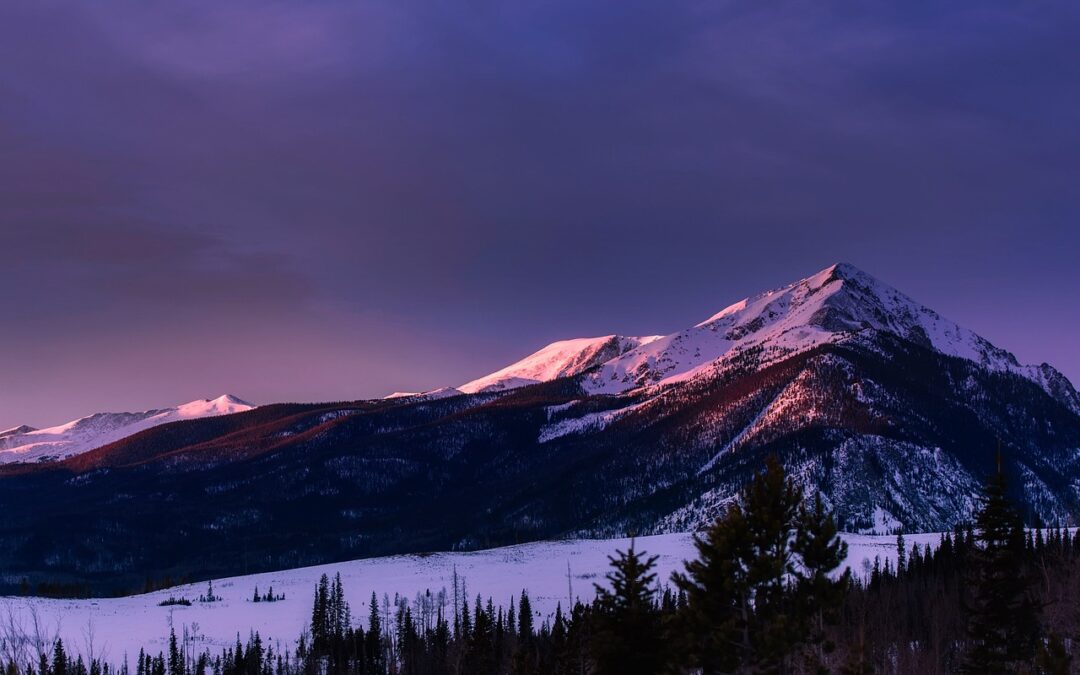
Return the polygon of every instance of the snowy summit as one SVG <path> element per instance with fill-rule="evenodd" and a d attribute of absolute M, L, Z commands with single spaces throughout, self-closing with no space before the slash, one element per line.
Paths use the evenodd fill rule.
<path fill-rule="evenodd" d="M 850 264 L 838 263 L 789 285 L 740 300 L 693 327 L 668 335 L 639 338 L 612 336 L 566 340 L 552 344 L 514 364 L 459 387 L 463 392 L 497 391 L 587 373 L 583 384 L 589 393 L 620 393 L 645 386 L 670 384 L 717 372 L 751 351 L 758 354 L 761 366 L 822 345 L 863 339 L 875 333 L 890 333 L 947 355 L 970 360 L 989 370 L 1017 374 L 1034 382 L 1073 410 L 1080 413 L 1080 400 L 1063 375 L 1048 365 L 1021 365 L 1014 356 Z"/>
<path fill-rule="evenodd" d="M 42 429 L 22 426 L 0 433 L 0 464 L 20 462 L 39 462 L 66 458 L 95 449 L 153 427 L 171 422 L 230 414 L 252 410 L 255 406 L 229 394 L 212 399 L 201 399 L 173 407 L 136 412 L 107 412 L 97 413 L 59 425 Z"/>

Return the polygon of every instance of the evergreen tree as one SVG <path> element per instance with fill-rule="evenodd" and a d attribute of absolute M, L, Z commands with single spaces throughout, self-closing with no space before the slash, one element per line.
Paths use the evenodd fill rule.
<path fill-rule="evenodd" d="M 1025 540 L 1022 522 L 1007 496 L 1007 485 L 999 456 L 997 472 L 985 486 L 980 510 L 976 519 L 978 544 L 969 557 L 971 569 L 968 634 L 972 644 L 965 665 L 966 672 L 987 674 L 1016 672 L 1032 662 L 1039 633 L 1039 610 L 1032 597 L 1030 576 L 1024 563 Z"/>
<path fill-rule="evenodd" d="M 531 640 L 534 632 L 533 625 L 533 616 L 530 599 L 526 590 L 522 590 L 520 597 L 518 618 L 519 624 L 518 635 L 519 643 L 524 644 L 528 644 Z"/>
<path fill-rule="evenodd" d="M 184 667 L 181 653 L 178 646 L 175 630 L 170 628 L 169 648 L 168 659 L 168 675 L 184 675 Z"/>
<path fill-rule="evenodd" d="M 706 673 L 732 672 L 741 664 L 750 650 L 750 614 L 753 610 L 747 561 L 751 547 L 748 524 L 741 505 L 734 504 L 701 536 L 695 535 L 694 541 L 698 557 L 686 563 L 686 574 L 676 573 L 672 578 L 688 600 L 680 616 L 680 628 L 674 633 L 685 641 L 678 648 L 693 666 L 700 668 Z"/>
<path fill-rule="evenodd" d="M 328 611 L 328 631 L 335 640 L 339 642 L 344 639 L 345 631 L 347 627 L 346 622 L 346 616 L 347 604 L 344 598 L 344 591 L 340 573 L 336 573 L 330 596 Z"/>
<path fill-rule="evenodd" d="M 329 597 L 329 577 L 324 573 L 319 580 L 313 604 L 311 623 L 312 651 L 317 655 L 321 655 L 326 645 L 329 627 L 327 621 Z"/>
<path fill-rule="evenodd" d="M 896 570 L 897 576 L 903 574 L 908 564 L 906 542 L 902 533 L 897 534 L 896 549 L 897 547 L 897 565 Z"/>
<path fill-rule="evenodd" d="M 528 593 L 523 589 L 518 601 L 518 621 L 512 662 L 511 675 L 532 675 L 536 672 L 537 656 L 534 644 L 534 632 L 533 613 Z M 513 609 L 513 599 L 511 599 L 511 609 Z"/>
<path fill-rule="evenodd" d="M 54 644 L 51 672 L 52 675 L 67 675 L 68 669 L 68 659 L 61 639 L 57 638 Z"/>
<path fill-rule="evenodd" d="M 826 624 L 834 622 L 844 599 L 851 579 L 850 567 L 834 580 L 832 574 L 847 558 L 847 545 L 839 536 L 833 515 L 825 511 L 820 494 L 817 494 L 812 507 L 800 504 L 792 548 L 800 563 L 796 568 L 796 591 L 799 615 L 804 624 L 801 628 L 809 643 L 811 669 L 827 673 L 826 656 L 836 647 L 826 636 Z M 901 535 L 900 544 L 902 550 L 903 539 Z"/>
<path fill-rule="evenodd" d="M 365 639 L 365 654 L 367 665 L 367 672 L 376 675 L 380 675 L 386 671 L 386 664 L 383 651 L 382 640 L 382 628 L 378 605 L 378 599 L 376 594 L 373 590 L 371 597 L 369 615 L 368 629 Z"/>
<path fill-rule="evenodd" d="M 770 456 L 763 471 L 756 474 L 727 512 L 703 536 L 695 539 L 699 559 L 687 563 L 686 574 L 676 574 L 674 580 L 687 601 L 680 613 L 681 631 L 687 640 L 683 648 L 691 664 L 708 672 L 731 672 L 743 667 L 757 672 L 782 672 L 787 670 L 798 647 L 809 637 L 816 661 L 822 661 L 829 648 L 823 628 L 843 599 L 850 578 L 846 574 L 834 582 L 828 575 L 841 564 L 845 553 L 832 516 L 825 512 L 819 498 L 812 509 L 804 507 L 802 491 L 787 477 L 778 461 Z"/>
<path fill-rule="evenodd" d="M 791 535 L 799 506 L 802 500 L 802 493 L 786 475 L 778 460 L 770 455 L 763 472 L 755 476 L 745 492 L 746 512 L 751 545 L 751 554 L 747 561 L 748 574 L 753 596 L 752 628 L 751 632 L 752 662 L 757 669 L 767 672 L 781 667 L 799 640 L 797 617 L 791 604 L 787 586 L 788 576 L 792 569 Z"/>
<path fill-rule="evenodd" d="M 617 557 L 609 557 L 613 570 L 606 576 L 611 589 L 597 585 L 595 628 L 592 641 L 593 658 L 597 675 L 650 675 L 660 672 L 666 661 L 663 637 L 660 622 L 660 613 L 655 602 L 653 584 L 657 575 L 651 571 L 655 567 L 656 556 L 646 558 L 635 550 L 632 542 L 627 552 L 617 551 Z"/>

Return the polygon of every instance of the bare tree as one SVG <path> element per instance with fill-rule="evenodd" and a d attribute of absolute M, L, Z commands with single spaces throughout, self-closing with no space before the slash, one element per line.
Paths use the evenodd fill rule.
<path fill-rule="evenodd" d="M 93 663 L 95 659 L 105 660 L 109 656 L 106 644 L 99 653 L 97 650 L 96 637 L 96 626 L 93 613 L 91 613 L 87 620 L 87 624 L 82 630 L 84 645 L 84 650 L 83 654 L 88 658 L 88 662 Z"/>
<path fill-rule="evenodd" d="M 17 672 L 21 675 L 27 660 L 29 645 L 29 640 L 24 627 L 22 617 L 11 602 L 5 602 L 3 616 L 0 625 L 0 653 L 5 661 L 16 664 Z"/>

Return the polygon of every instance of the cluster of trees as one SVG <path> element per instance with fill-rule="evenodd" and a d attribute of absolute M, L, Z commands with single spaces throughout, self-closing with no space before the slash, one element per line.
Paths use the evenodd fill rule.
<path fill-rule="evenodd" d="M 340 577 L 322 577 L 316 589 L 309 626 L 291 652 L 275 653 L 255 634 L 216 655 L 191 653 L 171 635 L 168 654 L 138 656 L 133 675 L 289 675 L 584 674 L 729 673 L 1031 673 L 1062 674 L 1071 672 L 1080 615 L 1080 538 L 1061 528 L 1027 532 L 1009 499 L 1001 470 L 987 485 L 976 523 L 943 536 L 937 548 L 913 546 L 898 536 L 896 564 L 876 562 L 864 579 L 840 570 L 847 553 L 832 517 L 819 498 L 807 499 L 776 461 L 768 461 L 722 518 L 696 539 L 697 557 L 664 588 L 654 573 L 655 558 L 631 547 L 611 559 L 611 569 L 592 603 L 577 603 L 565 613 L 560 604 L 552 618 L 538 622 L 525 591 L 505 607 L 477 596 L 472 600 L 455 577 L 453 597 L 428 593 L 410 602 L 372 596 L 366 621 L 354 621 Z M 57 640 L 50 659 L 43 655 L 38 662 L 6 662 L 6 675 L 132 675 L 126 663 L 117 670 L 97 661 L 72 660 Z"/>
<path fill-rule="evenodd" d="M 260 594 L 256 585 L 253 593 L 252 602 L 258 603 L 259 602 L 276 602 L 285 600 L 285 596 L 284 593 L 279 594 L 275 594 L 272 585 L 266 593 Z"/>
<path fill-rule="evenodd" d="M 212 579 L 208 581 L 208 586 L 207 591 L 199 596 L 199 603 L 207 603 L 218 602 L 224 599 L 220 596 L 216 595 L 213 586 L 213 581 Z M 257 594 L 257 588 L 256 590 L 256 596 Z"/>
<path fill-rule="evenodd" d="M 943 536 L 937 549 L 913 547 L 909 553 L 903 537 L 898 537 L 898 563 L 894 566 L 875 563 L 866 582 L 851 585 L 837 624 L 832 628 L 853 667 L 850 672 L 943 673 L 1073 673 L 1080 633 L 1080 534 L 1059 527 L 1027 531 L 1009 499 L 1004 475 L 999 471 L 985 488 L 982 507 L 973 526 L 961 527 Z"/>

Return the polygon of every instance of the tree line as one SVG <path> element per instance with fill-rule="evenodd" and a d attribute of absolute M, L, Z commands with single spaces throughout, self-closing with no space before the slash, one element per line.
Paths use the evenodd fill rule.
<path fill-rule="evenodd" d="M 696 557 L 663 588 L 654 572 L 656 558 L 632 546 L 610 558 L 610 570 L 592 602 L 557 607 L 553 618 L 537 623 L 526 590 L 505 606 L 469 593 L 455 574 L 453 597 L 428 592 L 410 603 L 372 595 L 367 618 L 353 618 L 340 577 L 322 577 L 315 590 L 309 623 L 293 649 L 276 653 L 255 633 L 216 654 L 191 654 L 171 633 L 168 651 L 152 656 L 140 652 L 133 669 L 67 655 L 60 640 L 37 660 L 5 660 L 5 675 L 620 675 L 752 673 L 800 674 L 927 673 L 1070 673 L 1080 625 L 1080 538 L 1061 528 L 1028 532 L 1009 497 L 1002 469 L 988 480 L 975 522 L 942 536 L 938 548 L 911 546 L 898 535 L 896 563 L 877 561 L 861 579 L 842 567 L 847 553 L 833 517 L 817 494 L 810 499 L 772 458 L 742 490 L 737 501 L 708 530 L 695 536 Z"/>

